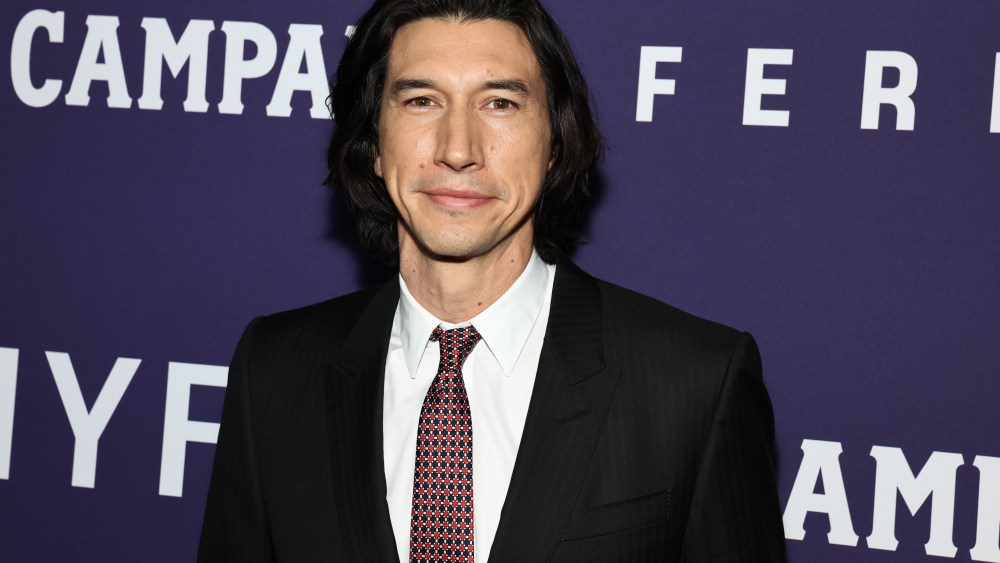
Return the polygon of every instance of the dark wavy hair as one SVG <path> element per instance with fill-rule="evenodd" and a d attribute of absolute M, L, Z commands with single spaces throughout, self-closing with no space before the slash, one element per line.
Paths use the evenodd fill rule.
<path fill-rule="evenodd" d="M 459 21 L 499 20 L 517 25 L 527 38 L 539 65 L 545 84 L 551 135 L 552 165 L 544 179 L 541 193 L 534 210 L 534 246 L 542 259 L 551 263 L 579 243 L 584 204 L 591 198 L 589 171 L 601 156 L 603 141 L 590 107 L 588 90 L 568 42 L 551 17 L 536 0 L 378 0 L 361 18 L 341 57 L 328 101 L 335 125 L 327 155 L 329 172 L 323 183 L 341 187 L 355 222 L 356 233 L 362 248 L 392 265 L 398 261 L 397 211 L 382 180 L 374 172 L 373 166 L 379 143 L 379 123 L 381 99 L 391 45 L 397 31 L 406 24 L 425 18 L 455 19 Z"/>

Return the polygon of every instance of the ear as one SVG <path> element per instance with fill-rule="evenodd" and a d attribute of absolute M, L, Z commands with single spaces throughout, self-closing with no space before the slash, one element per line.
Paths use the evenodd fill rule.
<path fill-rule="evenodd" d="M 380 178 L 384 177 L 383 176 L 381 159 L 380 155 L 376 155 L 374 159 L 373 169 L 374 169 L 375 174 Z"/>

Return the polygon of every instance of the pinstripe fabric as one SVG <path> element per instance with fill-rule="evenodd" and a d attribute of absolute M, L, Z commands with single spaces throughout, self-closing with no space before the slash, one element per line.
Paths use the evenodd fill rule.
<path fill-rule="evenodd" d="M 773 414 L 763 382 L 759 350 L 752 336 L 587 275 L 566 259 L 556 269 L 550 315 L 522 439 L 490 561 L 784 561 L 784 546 L 773 464 Z M 386 504 L 381 439 L 381 394 L 389 331 L 399 294 L 399 284 L 392 279 L 384 285 L 303 308 L 254 319 L 243 334 L 233 358 L 200 545 L 199 561 L 397 561 Z"/>

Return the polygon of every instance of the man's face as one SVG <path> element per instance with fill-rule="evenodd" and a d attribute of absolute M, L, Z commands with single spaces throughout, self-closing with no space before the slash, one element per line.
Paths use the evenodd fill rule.
<path fill-rule="evenodd" d="M 375 173 L 383 179 L 403 222 L 399 237 L 413 237 L 425 251 L 438 256 L 461 258 L 485 254 L 516 232 L 531 240 L 531 213 L 550 162 L 550 134 L 544 83 L 532 49 L 517 25 L 493 20 L 462 23 L 448 20 L 424 19 L 400 27 L 391 48 L 381 106 L 379 154 L 375 158 Z"/>

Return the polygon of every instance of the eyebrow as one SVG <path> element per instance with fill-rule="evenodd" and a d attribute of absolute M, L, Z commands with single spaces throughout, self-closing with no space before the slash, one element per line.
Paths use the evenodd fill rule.
<path fill-rule="evenodd" d="M 527 97 L 531 97 L 531 93 L 526 83 L 522 80 L 514 78 L 509 78 L 507 79 L 502 79 L 486 81 L 483 85 L 487 89 L 507 90 L 519 93 Z"/>
<path fill-rule="evenodd" d="M 426 79 L 402 78 L 394 81 L 392 85 L 391 93 L 393 96 L 397 96 L 403 92 L 415 89 L 428 88 L 432 88 L 436 85 L 433 81 Z"/>
<path fill-rule="evenodd" d="M 515 92 L 527 97 L 531 97 L 531 92 L 525 81 L 515 78 L 507 78 L 503 79 L 489 80 L 482 83 L 483 89 L 498 90 L 505 90 Z M 434 88 L 437 84 L 432 80 L 420 78 L 402 78 L 394 81 L 392 85 L 391 92 L 391 96 L 398 96 L 404 92 L 411 90 L 425 88 Z"/>

